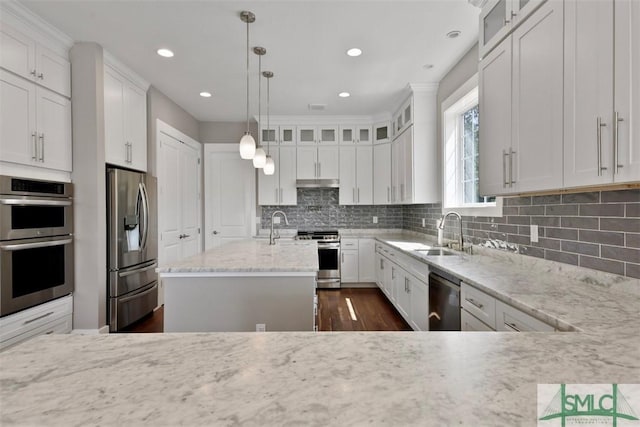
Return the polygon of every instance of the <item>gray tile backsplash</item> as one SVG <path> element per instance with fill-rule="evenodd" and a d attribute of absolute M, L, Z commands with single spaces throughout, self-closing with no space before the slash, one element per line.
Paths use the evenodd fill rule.
<path fill-rule="evenodd" d="M 463 233 L 466 241 L 484 245 L 489 241 L 492 246 L 518 252 L 522 254 L 595 269 L 640 279 L 640 189 L 504 198 L 503 217 L 463 217 Z M 339 189 L 298 189 L 298 206 L 262 206 L 262 228 L 270 228 L 270 215 L 275 210 L 284 210 L 290 222 L 289 228 L 297 228 L 301 230 L 347 228 L 401 228 L 437 236 L 437 223 L 442 213 L 441 204 L 390 206 L 342 206 L 338 204 Z M 445 238 L 452 239 L 459 226 L 452 218 L 445 228 Z M 530 225 L 538 225 L 539 242 L 530 242 Z M 378 224 L 373 224 L 373 216 L 378 216 Z"/>

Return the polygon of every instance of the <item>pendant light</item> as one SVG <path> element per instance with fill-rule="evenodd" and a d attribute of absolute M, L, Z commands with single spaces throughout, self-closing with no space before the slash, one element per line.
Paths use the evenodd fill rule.
<path fill-rule="evenodd" d="M 260 169 L 264 167 L 266 163 L 266 154 L 264 150 L 261 146 L 262 135 L 261 122 L 261 64 L 261 60 L 262 56 L 266 54 L 266 49 L 262 47 L 254 47 L 253 50 L 256 55 L 258 55 L 259 60 L 258 87 L 259 87 L 258 94 L 258 137 L 258 141 L 257 148 L 253 160 L 253 167 Z"/>
<path fill-rule="evenodd" d="M 275 164 L 273 159 L 270 155 L 270 79 L 275 75 L 270 71 L 266 71 L 261 74 L 267 79 L 267 148 L 266 161 L 265 165 L 263 169 L 265 175 L 273 175 L 275 171 Z"/>
<path fill-rule="evenodd" d="M 246 106 L 246 116 L 247 128 L 245 133 L 241 139 L 239 144 L 240 158 L 249 160 L 254 158 L 256 149 L 255 141 L 250 132 L 249 117 L 249 24 L 255 22 L 255 15 L 251 12 L 247 11 L 243 11 L 240 15 L 242 21 L 246 23 L 247 27 L 246 31 L 247 35 L 246 39 L 247 43 L 246 56 L 247 54 L 246 63 L 246 75 L 247 73 L 246 94 L 247 101 Z"/>

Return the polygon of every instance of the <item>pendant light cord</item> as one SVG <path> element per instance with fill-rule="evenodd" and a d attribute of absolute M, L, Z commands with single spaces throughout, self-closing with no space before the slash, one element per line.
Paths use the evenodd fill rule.
<path fill-rule="evenodd" d="M 246 54 L 247 52 L 246 59 L 246 78 L 247 82 L 246 89 L 246 110 L 247 134 L 251 133 L 250 132 L 249 119 L 249 69 L 250 71 L 249 62 L 249 21 L 247 21 L 246 36 L 246 47 L 247 45 Z"/>
<path fill-rule="evenodd" d="M 267 78 L 267 145 L 267 155 L 271 154 L 270 153 L 270 78 Z"/>
<path fill-rule="evenodd" d="M 258 147 L 261 147 L 262 140 L 261 119 L 261 80 L 262 76 L 261 65 L 261 59 L 262 55 L 259 55 L 259 74 L 258 72 L 259 80 L 259 92 L 258 113 Z"/>

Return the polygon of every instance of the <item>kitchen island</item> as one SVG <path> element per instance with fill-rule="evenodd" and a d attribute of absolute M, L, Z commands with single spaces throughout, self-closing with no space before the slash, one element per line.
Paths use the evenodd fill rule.
<path fill-rule="evenodd" d="M 187 259 L 158 269 L 165 290 L 164 332 L 244 332 L 260 330 L 275 331 L 313 331 L 315 324 L 314 312 L 316 280 L 318 266 L 317 243 L 309 241 L 282 240 L 271 246 L 267 239 L 256 238 L 230 242 Z"/>

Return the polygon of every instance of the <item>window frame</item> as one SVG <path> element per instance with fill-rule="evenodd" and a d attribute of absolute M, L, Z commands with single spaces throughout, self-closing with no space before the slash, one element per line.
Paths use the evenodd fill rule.
<path fill-rule="evenodd" d="M 503 217 L 503 202 L 502 197 L 496 197 L 496 201 L 492 203 L 464 203 L 460 201 L 463 196 L 462 163 L 461 146 L 459 139 L 461 122 L 456 118 L 461 113 L 471 108 L 479 102 L 478 85 L 478 74 L 476 73 L 449 96 L 441 104 L 441 147 L 442 173 L 442 213 L 445 214 L 451 211 L 456 211 L 462 215 L 473 216 Z M 454 184 L 447 181 L 447 176 L 451 174 L 452 166 L 454 169 L 452 179 L 456 179 Z M 455 196 L 452 202 L 449 190 L 453 184 L 455 188 Z M 447 111 L 463 101 L 454 113 Z"/>

